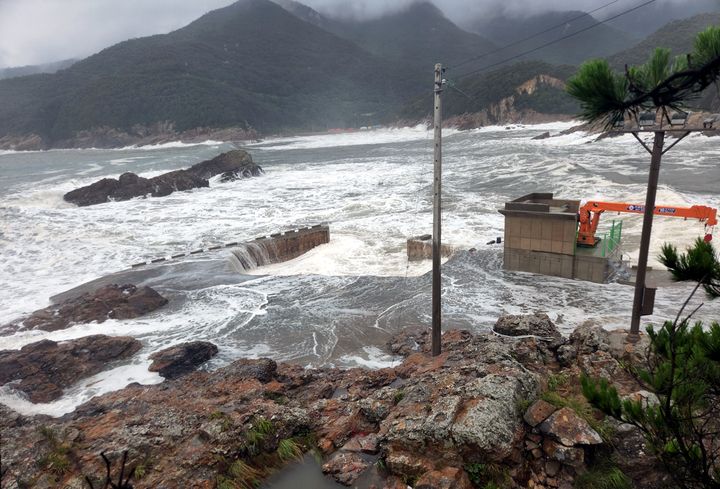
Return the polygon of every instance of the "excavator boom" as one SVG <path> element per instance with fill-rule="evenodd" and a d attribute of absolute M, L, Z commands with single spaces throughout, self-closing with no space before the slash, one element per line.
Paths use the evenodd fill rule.
<path fill-rule="evenodd" d="M 637 204 L 590 201 L 579 209 L 579 216 L 580 226 L 577 241 L 579 245 L 593 246 L 599 241 L 595 236 L 600 216 L 604 211 L 636 213 L 645 213 L 645 205 Z M 711 227 L 717 225 L 717 210 L 706 206 L 695 205 L 690 207 L 660 206 L 655 206 L 653 214 L 659 215 L 697 219 Z"/>

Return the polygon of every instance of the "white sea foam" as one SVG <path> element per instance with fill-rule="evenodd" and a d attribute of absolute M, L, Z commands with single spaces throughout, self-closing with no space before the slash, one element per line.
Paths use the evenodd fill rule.
<path fill-rule="evenodd" d="M 194 285 L 198 277 L 188 274 L 161 283 L 173 300 L 164 310 L 138 319 L 74 326 L 62 332 L 24 332 L 4 339 L 5 348 L 16 348 L 44 338 L 60 341 L 90 334 L 131 335 L 143 341 L 142 355 L 194 338 L 218 343 L 221 352 L 209 364 L 214 369 L 242 357 L 269 356 L 279 361 L 296 361 L 304 364 L 385 365 L 388 359 L 363 347 L 379 348 L 392 330 L 405 325 L 427 324 L 430 314 L 427 282 L 431 261 L 407 262 L 406 238 L 432 232 L 432 132 L 421 127 L 278 139 L 247 145 L 255 161 L 265 169 L 265 176 L 227 183 L 211 182 L 211 187 L 176 193 L 163 198 L 143 198 L 79 208 L 61 200 L 64 192 L 128 170 L 147 177 L 195 164 L 234 147 L 228 143 L 179 144 L 110 150 L 62 150 L 39 153 L 1 153 L 3 170 L 10 172 L 0 191 L 0 325 L 48 305 L 50 297 L 93 279 L 128 268 L 131 264 L 324 222 L 330 224 L 331 241 L 297 259 L 252 271 L 253 277 L 241 285 Z M 627 327 L 632 288 L 584 283 L 502 270 L 502 246 L 485 244 L 504 235 L 504 218 L 498 211 L 506 202 L 531 192 L 553 192 L 560 198 L 643 203 L 650 155 L 628 135 L 587 144 L 596 137 L 579 132 L 536 141 L 530 138 L 543 132 L 560 132 L 572 123 L 443 132 L 443 243 L 479 250 L 476 262 L 445 264 L 444 317 L 448 324 L 480 331 L 501 315 L 546 311 L 565 333 L 588 319 L 595 319 L 609 329 Z M 682 148 L 664 155 L 657 201 L 661 204 L 720 206 L 720 187 L 716 167 L 720 153 L 714 140 L 699 137 L 681 141 Z M 653 267 L 662 242 L 670 242 L 682 249 L 706 231 L 698 221 L 658 217 L 654 220 L 650 256 Z M 604 213 L 599 233 L 606 233 L 613 219 L 623 221 L 623 248 L 637 261 L 642 215 Z M 658 291 L 655 322 L 671 314 L 689 289 L 679 286 Z M 155 382 L 130 368 L 108 376 L 108 389 L 133 381 Z M 180 264 L 228 259 L 228 248 L 177 260 Z M 92 389 L 78 386 L 79 392 L 56 402 L 70 407 L 90 395 Z M 716 318 L 720 306 L 708 302 L 699 313 L 704 318 Z M 1 396 L 0 402 L 21 405 L 16 399 Z"/>

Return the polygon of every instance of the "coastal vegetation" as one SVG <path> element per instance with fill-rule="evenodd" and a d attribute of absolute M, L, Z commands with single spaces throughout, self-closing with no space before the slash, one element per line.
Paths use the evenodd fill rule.
<path fill-rule="evenodd" d="M 694 293 L 703 285 L 711 298 L 719 296 L 720 259 L 710 244 L 699 238 L 693 248 L 678 257 L 676 248 L 668 245 L 664 246 L 660 259 L 671 271 L 675 280 L 694 280 L 698 284 L 673 321 L 667 321 L 657 331 L 651 324 L 646 329 L 651 342 L 651 352 L 645 365 L 627 365 L 626 369 L 650 395 L 647 399 L 621 398 L 616 388 L 606 379 L 601 379 L 599 385 L 585 375 L 581 376 L 583 396 L 606 415 L 634 426 L 641 431 L 657 456 L 680 487 L 686 489 L 698 487 L 716 489 L 720 487 L 720 445 L 717 440 L 720 433 L 720 324 L 715 322 L 708 326 L 698 322 L 691 324 L 692 313 L 682 316 Z"/>

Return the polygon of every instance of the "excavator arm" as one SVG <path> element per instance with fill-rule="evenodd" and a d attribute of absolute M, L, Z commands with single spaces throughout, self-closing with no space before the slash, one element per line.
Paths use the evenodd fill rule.
<path fill-rule="evenodd" d="M 600 241 L 595 237 L 601 214 L 606 211 L 636 213 L 644 213 L 645 205 L 636 204 L 590 201 L 579 209 L 579 226 L 577 241 L 578 245 L 593 246 Z M 653 213 L 657 215 L 698 219 L 707 226 L 715 226 L 717 222 L 717 210 L 706 206 L 695 205 L 691 207 L 659 206 L 655 206 Z"/>

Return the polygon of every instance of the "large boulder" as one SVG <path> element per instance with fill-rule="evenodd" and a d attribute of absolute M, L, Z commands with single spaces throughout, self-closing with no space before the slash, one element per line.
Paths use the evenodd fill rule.
<path fill-rule="evenodd" d="M 222 174 L 222 181 L 261 175 L 263 171 L 259 166 L 253 163 L 250 155 L 242 150 L 234 150 L 197 164 L 186 170 L 178 170 L 170 172 L 148 179 L 129 172 L 122 174 L 118 179 L 106 178 L 87 186 L 71 191 L 63 196 L 66 201 L 81 206 L 87 206 L 112 201 L 123 201 L 145 196 L 159 197 L 166 196 L 174 192 L 209 186 L 208 179 L 216 175 Z"/>
<path fill-rule="evenodd" d="M 218 347 L 212 343 L 201 341 L 193 341 L 180 344 L 160 351 L 153 354 L 149 357 L 153 362 L 148 369 L 150 372 L 157 372 L 163 377 L 170 380 L 174 380 L 195 371 L 197 367 L 201 365 L 218 353 Z"/>
<path fill-rule="evenodd" d="M 248 178 L 252 176 L 258 176 L 264 173 L 260 166 L 253 163 L 251 155 L 245 151 L 241 150 L 233 150 L 222 154 L 210 160 L 205 161 L 192 166 L 187 171 L 203 179 L 208 179 L 216 175 L 223 174 L 222 181 L 242 178 Z"/>
<path fill-rule="evenodd" d="M 108 363 L 132 356 L 142 347 L 139 341 L 129 337 L 111 337 L 103 335 L 93 335 L 62 343 L 58 343 L 47 339 L 27 345 L 19 350 L 8 350 L 0 351 L 0 385 L 11 383 L 10 387 L 26 394 L 32 403 L 47 403 L 61 396 L 64 388 L 68 387 L 80 380 L 100 372 Z"/>
<path fill-rule="evenodd" d="M 35 329 L 47 331 L 54 331 L 66 328 L 74 324 L 83 324 L 95 321 L 101 323 L 108 319 L 129 319 L 138 317 L 167 304 L 168 300 L 163 297 L 152 288 L 145 286 L 139 288 L 132 284 L 128 284 L 120 286 L 113 284 L 101 288 L 92 293 L 85 293 L 80 296 L 35 312 L 29 317 L 18 320 L 3 328 L 3 332 L 12 332 Z"/>

